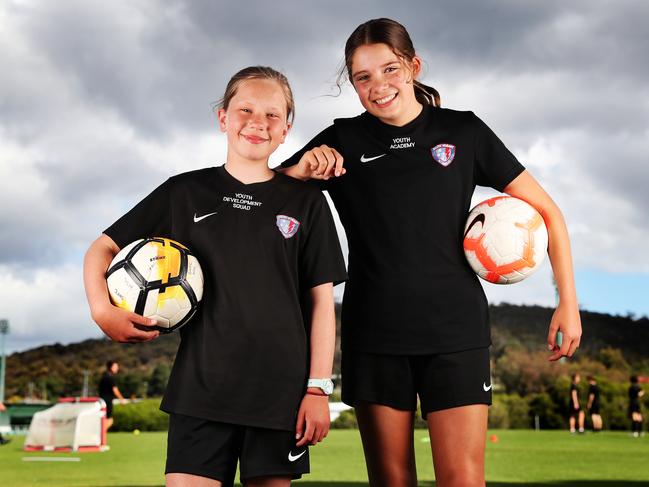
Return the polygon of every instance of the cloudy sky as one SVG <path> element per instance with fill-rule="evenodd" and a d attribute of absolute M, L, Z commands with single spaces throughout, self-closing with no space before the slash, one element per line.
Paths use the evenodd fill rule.
<path fill-rule="evenodd" d="M 347 35 L 362 21 L 386 15 L 406 25 L 426 68 L 422 80 L 440 90 L 444 107 L 475 111 L 499 136 L 549 192 L 564 212 L 571 233 L 579 298 L 583 309 L 623 314 L 649 315 L 649 219 L 645 212 L 649 206 L 649 67 L 647 63 L 649 3 L 642 1 L 454 1 L 256 2 L 131 0 L 113 2 L 0 0 L 0 249 L 0 317 L 11 320 L 6 349 L 13 351 L 53 342 L 67 343 L 101 335 L 89 317 L 82 285 L 82 254 L 101 231 L 171 174 L 224 163 L 225 144 L 209 105 L 220 97 L 230 76 L 245 65 L 264 64 L 279 68 L 289 77 L 297 100 L 297 119 L 288 141 L 270 160 L 277 164 L 337 117 L 355 115 L 362 109 L 349 86 L 336 98 L 335 79 Z M 551 305 L 555 301 L 549 263 L 524 283 L 503 287 L 484 285 L 491 301 Z M 475 202 L 493 193 L 480 189 Z"/>

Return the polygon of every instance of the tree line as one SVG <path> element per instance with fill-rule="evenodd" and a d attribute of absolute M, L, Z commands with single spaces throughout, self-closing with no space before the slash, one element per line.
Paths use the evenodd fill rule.
<path fill-rule="evenodd" d="M 490 307 L 492 338 L 492 381 L 494 385 L 494 404 L 489 411 L 491 427 L 528 428 L 537 420 L 541 428 L 562 428 L 566 426 L 570 381 L 572 372 L 597 376 L 602 396 L 602 414 L 606 428 L 627 429 L 626 408 L 628 379 L 631 374 L 649 376 L 649 359 L 645 351 L 649 338 L 649 321 L 646 317 L 618 316 L 582 311 L 583 336 L 582 345 L 573 359 L 559 363 L 548 363 L 545 342 L 552 308 L 501 304 Z M 98 381 L 104 371 L 104 362 L 109 359 L 119 361 L 121 370 L 116 378 L 118 387 L 126 397 L 158 397 L 163 394 L 179 342 L 179 335 L 174 333 L 144 344 L 119 344 L 106 339 L 94 339 L 68 345 L 54 344 L 12 354 L 7 358 L 6 397 L 9 402 L 19 402 L 28 399 L 56 400 L 60 397 L 81 395 L 86 374 L 90 396 L 96 394 Z M 340 372 L 340 349 L 338 345 L 335 360 L 334 373 Z M 585 405 L 587 385 L 584 380 L 580 393 Z M 338 338 L 340 308 L 337 304 Z"/>

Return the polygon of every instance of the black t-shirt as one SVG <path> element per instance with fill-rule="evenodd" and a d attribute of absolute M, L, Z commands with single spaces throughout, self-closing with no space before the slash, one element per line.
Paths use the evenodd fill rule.
<path fill-rule="evenodd" d="M 501 190 L 525 169 L 485 124 L 472 113 L 425 106 L 416 119 L 401 127 L 387 125 L 368 113 L 350 119 L 338 119 L 283 164 L 283 168 L 295 164 L 306 150 L 324 143 L 337 149 L 345 159 L 346 174 L 320 183 L 321 188 L 329 192 L 346 231 L 349 247 L 349 280 L 346 286 L 343 304 L 343 348 L 390 354 L 415 354 L 444 353 L 490 346 L 487 300 L 476 275 L 469 266 L 463 252 L 463 232 L 475 185 L 482 185 Z"/>
<path fill-rule="evenodd" d="M 292 430 L 308 374 L 308 339 L 310 316 L 302 310 L 301 303 L 311 288 L 327 282 L 341 282 L 347 277 L 334 223 L 326 200 L 316 186 L 278 174 L 266 182 L 243 184 L 232 176 L 221 166 L 186 173 L 170 178 L 104 232 L 121 248 L 136 239 L 152 236 L 169 237 L 187 246 L 200 262 L 205 277 L 203 300 L 194 318 L 180 330 L 181 342 L 161 406 L 166 411 L 217 421 L 269 428 Z"/>
<path fill-rule="evenodd" d="M 579 393 L 577 385 L 575 383 L 571 383 L 570 392 L 570 408 L 573 409 L 580 408 L 578 401 L 578 395 Z M 576 391 L 577 395 L 577 401 L 576 403 L 573 397 L 573 391 Z"/>
<path fill-rule="evenodd" d="M 591 405 L 591 409 L 599 409 L 600 403 L 600 393 L 598 385 L 594 384 L 590 384 L 588 394 L 593 396 L 593 399 Z"/>
<path fill-rule="evenodd" d="M 633 384 L 628 388 L 629 403 L 631 407 L 639 406 L 639 394 L 641 389 L 639 385 L 637 384 Z"/>
<path fill-rule="evenodd" d="M 113 389 L 116 386 L 114 377 L 111 373 L 105 372 L 102 376 L 99 383 L 98 388 L 99 396 L 102 398 L 112 400 L 115 396 Z"/>

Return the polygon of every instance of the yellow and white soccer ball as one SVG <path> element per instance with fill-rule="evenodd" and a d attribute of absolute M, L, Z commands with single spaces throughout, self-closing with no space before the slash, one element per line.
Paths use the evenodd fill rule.
<path fill-rule="evenodd" d="M 193 317 L 203 296 L 203 273 L 198 261 L 185 246 L 171 239 L 159 237 L 153 237 L 135 241 L 126 246 L 115 256 L 108 269 L 106 276 L 109 293 L 114 306 L 157 320 L 157 329 L 163 332 L 172 332 L 185 324 Z"/>
<path fill-rule="evenodd" d="M 483 201 L 472 209 L 465 225 L 463 246 L 465 255 L 472 269 L 483 279 L 495 284 L 511 284 L 521 281 L 533 273 L 542 263 L 547 252 L 548 236 L 546 227 L 542 217 L 533 207 L 524 201 L 510 196 L 499 196 Z"/>

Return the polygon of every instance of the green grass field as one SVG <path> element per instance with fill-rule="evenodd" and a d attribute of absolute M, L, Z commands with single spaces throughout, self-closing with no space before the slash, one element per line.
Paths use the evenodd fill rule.
<path fill-rule="evenodd" d="M 649 436 L 637 439 L 630 437 L 628 433 L 610 432 L 572 436 L 562 431 L 546 431 L 542 432 L 506 430 L 488 432 L 498 436 L 498 442 L 487 442 L 487 485 L 504 487 L 517 485 L 550 486 L 649 486 Z M 0 448 L 0 485 L 5 486 L 155 486 L 164 485 L 165 433 L 143 433 L 137 436 L 129 433 L 111 433 L 109 437 L 110 451 L 102 453 L 65 454 L 43 453 L 26 453 L 21 450 L 23 437 L 14 437 L 13 442 Z M 333 430 L 323 444 L 311 449 L 311 474 L 297 484 L 303 483 L 316 487 L 357 487 L 368 485 L 358 432 L 354 430 Z M 430 450 L 426 430 L 416 430 L 417 464 L 421 486 L 435 486 Z M 24 460 L 44 457 L 80 458 L 79 462 L 45 462 Z"/>

